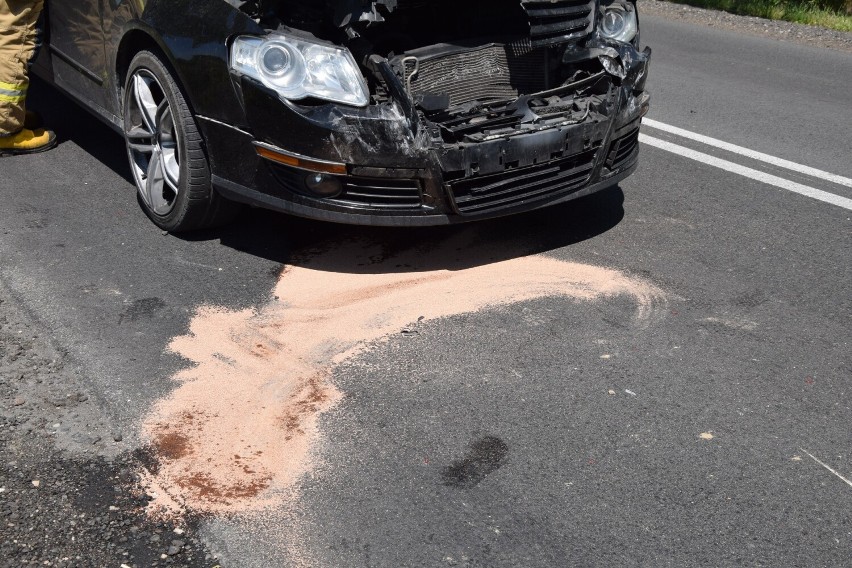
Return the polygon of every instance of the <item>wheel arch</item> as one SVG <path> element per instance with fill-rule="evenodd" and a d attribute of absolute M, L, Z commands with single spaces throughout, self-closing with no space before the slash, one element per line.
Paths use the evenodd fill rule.
<path fill-rule="evenodd" d="M 191 94 L 187 88 L 187 84 L 172 56 L 166 44 L 152 31 L 139 27 L 131 27 L 123 36 L 116 51 L 115 63 L 116 85 L 118 91 L 119 103 L 123 108 L 123 91 L 132 60 L 140 51 L 149 51 L 155 54 L 160 59 L 172 76 L 190 108 L 194 114 L 195 108 Z"/>

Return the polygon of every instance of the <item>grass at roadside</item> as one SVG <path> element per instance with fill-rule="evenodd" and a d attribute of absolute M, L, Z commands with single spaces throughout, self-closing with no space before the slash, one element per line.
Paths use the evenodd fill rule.
<path fill-rule="evenodd" d="M 837 9 L 822 7 L 816 1 L 810 0 L 667 0 L 672 2 L 711 9 L 721 10 L 736 14 L 747 15 L 819 26 L 840 31 L 852 32 L 852 13 L 845 13 L 852 10 L 852 0 L 828 0 L 827 5 L 836 5 Z"/>

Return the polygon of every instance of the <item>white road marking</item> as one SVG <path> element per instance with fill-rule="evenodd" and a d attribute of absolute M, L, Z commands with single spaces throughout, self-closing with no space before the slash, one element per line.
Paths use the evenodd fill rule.
<path fill-rule="evenodd" d="M 765 183 L 827 203 L 841 207 L 848 210 L 852 210 L 852 199 L 847 198 L 747 167 L 678 145 L 640 133 L 640 142 L 719 168 L 726 171 Z"/>
<path fill-rule="evenodd" d="M 811 458 L 820 465 L 839 478 L 852 488 L 852 481 L 851 481 L 826 464 L 821 461 L 806 450 L 800 447 L 800 450 Z"/>
<path fill-rule="evenodd" d="M 729 143 L 650 119 L 644 118 L 643 124 L 662 131 L 745 156 L 749 158 L 767 163 L 844 186 L 852 187 L 852 179 L 786 160 Z"/>

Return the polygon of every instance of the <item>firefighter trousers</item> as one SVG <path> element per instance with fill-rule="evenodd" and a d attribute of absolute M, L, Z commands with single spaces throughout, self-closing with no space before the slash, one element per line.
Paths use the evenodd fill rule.
<path fill-rule="evenodd" d="M 25 113 L 25 101 L 29 82 L 27 72 L 29 63 L 34 53 L 37 39 L 37 22 L 43 6 L 43 0 L 0 0 L 0 137 L 14 134 L 22 129 Z"/>

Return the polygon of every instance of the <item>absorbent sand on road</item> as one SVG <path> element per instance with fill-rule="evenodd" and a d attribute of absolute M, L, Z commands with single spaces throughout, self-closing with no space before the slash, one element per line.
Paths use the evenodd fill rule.
<path fill-rule="evenodd" d="M 157 471 L 144 473 L 152 492 L 163 497 L 152 502 L 152 508 L 210 514 L 244 513 L 282 505 L 294 483 L 311 468 L 311 445 L 319 439 L 316 416 L 332 407 L 343 396 L 328 379 L 333 368 L 372 344 L 417 323 L 547 296 L 589 301 L 622 295 L 634 300 L 638 325 L 648 325 L 665 303 L 665 295 L 651 283 L 614 270 L 539 256 L 525 256 L 470 266 L 452 258 L 462 249 L 472 258 L 470 243 L 455 239 L 427 251 L 412 250 L 375 262 L 383 253 L 377 244 L 350 242 L 307 256 L 303 262 L 285 267 L 276 286 L 273 301 L 255 310 L 232 311 L 209 306 L 197 310 L 187 335 L 176 338 L 169 348 L 192 363 L 174 377 L 178 387 L 155 407 L 145 422 L 145 433 L 158 458 Z M 481 245 L 482 259 L 501 252 Z"/>

